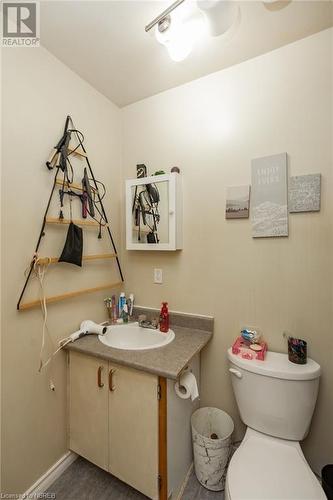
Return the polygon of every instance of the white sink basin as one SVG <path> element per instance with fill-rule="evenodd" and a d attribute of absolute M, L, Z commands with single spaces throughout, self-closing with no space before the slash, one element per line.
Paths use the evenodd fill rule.
<path fill-rule="evenodd" d="M 99 335 L 99 340 L 106 345 L 113 348 L 129 350 L 141 350 L 158 348 L 166 345 L 173 341 L 175 337 L 174 333 L 170 328 L 168 333 L 163 333 L 158 330 L 143 328 L 138 325 L 138 323 L 131 323 L 129 324 L 122 324 L 109 326 L 106 333 L 103 335 Z"/>

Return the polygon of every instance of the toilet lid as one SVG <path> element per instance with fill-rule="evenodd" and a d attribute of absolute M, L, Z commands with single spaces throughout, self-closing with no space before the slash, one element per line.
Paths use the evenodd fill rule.
<path fill-rule="evenodd" d="M 327 500 L 320 484 L 299 450 L 293 443 L 285 443 L 281 440 L 267 436 L 259 437 L 250 436 L 235 453 L 231 461 L 228 472 L 228 487 L 231 500 Z"/>

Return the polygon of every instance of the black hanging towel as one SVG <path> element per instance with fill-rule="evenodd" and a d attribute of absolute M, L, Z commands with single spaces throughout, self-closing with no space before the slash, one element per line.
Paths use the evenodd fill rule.
<path fill-rule="evenodd" d="M 61 255 L 58 262 L 65 262 L 73 264 L 82 267 L 83 238 L 83 233 L 82 228 L 76 225 L 71 221 L 68 230 L 65 244 Z"/>

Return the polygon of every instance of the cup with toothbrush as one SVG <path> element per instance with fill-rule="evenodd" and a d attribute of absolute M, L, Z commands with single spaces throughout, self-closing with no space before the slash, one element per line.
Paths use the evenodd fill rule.
<path fill-rule="evenodd" d="M 110 297 L 108 297 L 104 299 L 104 303 L 106 307 L 108 316 L 109 322 L 112 322 L 112 298 Z"/>
<path fill-rule="evenodd" d="M 111 295 L 113 296 L 104 299 L 105 307 L 106 305 L 109 321 L 112 323 L 116 323 L 118 318 L 118 313 L 116 297 L 115 295 Z"/>

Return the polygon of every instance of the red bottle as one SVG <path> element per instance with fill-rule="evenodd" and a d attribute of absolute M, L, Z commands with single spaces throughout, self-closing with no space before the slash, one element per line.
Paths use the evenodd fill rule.
<path fill-rule="evenodd" d="M 166 302 L 162 302 L 162 305 L 160 313 L 160 319 L 159 328 L 161 332 L 166 333 L 169 331 L 169 318 L 168 303 Z"/>

